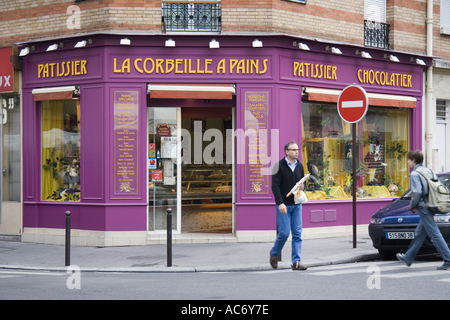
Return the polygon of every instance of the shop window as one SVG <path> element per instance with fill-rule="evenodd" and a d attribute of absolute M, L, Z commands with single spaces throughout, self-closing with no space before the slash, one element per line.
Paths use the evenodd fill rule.
<path fill-rule="evenodd" d="M 79 100 L 71 100 L 53 100 L 41 102 L 41 130 L 42 152 L 42 200 L 67 201 L 80 201 L 80 107 Z"/>
<path fill-rule="evenodd" d="M 352 150 L 352 144 L 351 125 L 342 120 L 339 116 L 335 105 L 315 103 L 302 103 L 302 162 L 306 172 L 312 174 L 307 187 L 307 195 L 310 200 L 343 199 L 352 198 L 352 165 L 353 157 L 357 157 L 357 198 L 386 198 L 399 196 L 409 187 L 409 173 L 406 156 L 409 149 L 409 114 L 407 110 L 402 109 L 370 107 L 364 119 L 357 124 L 357 150 Z"/>
<path fill-rule="evenodd" d="M 21 152 L 20 107 L 20 99 L 18 94 L 6 94 L 0 95 L 0 99 L 2 110 L 2 125 L 1 132 L 2 138 L 1 140 L 2 148 L 1 152 L 2 156 L 1 160 L 2 162 L 2 201 L 20 201 L 20 188 L 21 156 Z"/>

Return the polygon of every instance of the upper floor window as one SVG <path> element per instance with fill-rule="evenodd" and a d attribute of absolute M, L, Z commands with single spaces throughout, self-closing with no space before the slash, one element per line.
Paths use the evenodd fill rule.
<path fill-rule="evenodd" d="M 450 0 L 441 0 L 440 3 L 440 33 L 442 34 L 446 34 L 450 35 Z"/>
<path fill-rule="evenodd" d="M 286 1 L 299 3 L 304 4 L 306 4 L 306 1 L 308 0 L 284 0 Z"/>
<path fill-rule="evenodd" d="M 219 33 L 221 30 L 221 0 L 211 1 L 198 1 L 194 0 L 188 1 L 180 1 L 162 0 L 162 32 L 212 32 Z"/>
<path fill-rule="evenodd" d="M 385 49 L 389 49 L 389 35 L 390 25 L 386 23 L 386 0 L 364 0 L 364 18 L 365 22 L 364 27 L 364 42 L 365 46 L 378 48 Z"/>

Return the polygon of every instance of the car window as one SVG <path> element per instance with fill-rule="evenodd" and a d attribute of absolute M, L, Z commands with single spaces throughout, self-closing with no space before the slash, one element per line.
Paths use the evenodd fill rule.
<path fill-rule="evenodd" d="M 402 196 L 401 198 L 404 200 L 409 200 L 411 199 L 411 195 L 412 193 L 411 189 L 408 189 Z"/>
<path fill-rule="evenodd" d="M 448 189 L 450 186 L 450 176 L 448 175 L 444 175 L 439 177 L 440 182 L 446 186 Z"/>

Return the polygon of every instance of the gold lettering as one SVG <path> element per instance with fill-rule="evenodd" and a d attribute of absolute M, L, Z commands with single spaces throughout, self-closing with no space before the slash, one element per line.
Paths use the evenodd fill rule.
<path fill-rule="evenodd" d="M 42 77 L 41 76 L 41 74 L 43 70 L 44 66 L 43 64 L 38 64 L 38 78 Z"/>
<path fill-rule="evenodd" d="M 57 63 L 57 71 L 56 73 L 57 77 L 63 76 L 63 74 L 64 66 L 62 64 L 65 62 L 62 62 L 61 65 L 62 72 L 61 70 L 60 72 L 60 63 Z"/>
<path fill-rule="evenodd" d="M 166 71 L 164 72 L 168 73 L 172 72 L 175 66 L 174 64 L 174 60 L 172 59 L 167 59 L 166 62 Z"/>
<path fill-rule="evenodd" d="M 146 58 L 144 61 L 143 66 L 145 73 L 149 74 L 153 73 L 155 66 L 154 60 L 151 58 Z M 150 70 L 147 67 L 147 62 L 151 62 L 151 66 L 152 66 Z"/>
<path fill-rule="evenodd" d="M 360 83 L 364 83 L 363 79 L 361 78 L 361 74 L 362 70 L 360 68 L 357 73 L 357 76 Z"/>
<path fill-rule="evenodd" d="M 267 70 L 267 65 L 268 59 L 264 59 L 263 62 L 264 69 L 260 72 L 258 73 L 260 74 L 264 74 Z"/>
<path fill-rule="evenodd" d="M 380 84 L 379 77 L 380 72 L 378 71 L 376 71 L 375 74 L 375 80 L 377 84 Z"/>
<path fill-rule="evenodd" d="M 389 72 L 385 71 L 379 71 L 359 69 L 357 72 L 357 77 L 360 83 L 366 83 L 373 84 L 375 83 L 382 86 L 393 86 L 408 87 L 412 87 L 411 79 L 412 81 L 412 75 L 397 73 L 393 73 L 389 74 Z"/>
<path fill-rule="evenodd" d="M 369 83 L 372 84 L 374 83 L 374 72 L 375 71 L 371 70 L 369 72 Z"/>
<path fill-rule="evenodd" d="M 51 71 L 51 77 L 54 77 L 54 65 L 57 63 L 51 63 L 49 64 Z"/>
<path fill-rule="evenodd" d="M 164 72 L 162 65 L 164 63 L 164 59 L 156 59 L 156 73 L 160 73 L 161 70 L 161 73 L 165 73 Z"/>
<path fill-rule="evenodd" d="M 312 64 L 308 63 L 304 63 L 304 64 L 306 68 L 306 77 L 309 77 L 309 66 Z"/>
<path fill-rule="evenodd" d="M 337 76 L 336 72 L 337 70 L 337 66 L 332 66 L 332 80 L 337 80 Z"/>
<path fill-rule="evenodd" d="M 197 66 L 196 73 L 204 73 L 204 70 L 201 70 L 200 67 L 200 59 L 197 59 Z"/>
<path fill-rule="evenodd" d="M 213 71 L 212 70 L 208 70 L 208 66 L 212 64 L 213 59 L 205 59 L 205 73 L 213 73 Z"/>
<path fill-rule="evenodd" d="M 314 67 L 311 68 L 311 77 L 316 78 L 318 77 L 318 66 L 316 63 L 315 68 L 315 72 L 314 76 L 313 73 Z"/>
<path fill-rule="evenodd" d="M 38 64 L 38 68 L 37 72 L 38 78 L 49 78 L 71 76 L 75 76 L 85 74 L 87 74 L 86 66 L 87 62 L 86 60 L 76 60 L 74 61 L 67 61 L 55 63 Z M 121 72 L 118 70 L 114 64 L 114 72 Z M 113 62 L 116 64 L 116 61 Z"/>
<path fill-rule="evenodd" d="M 245 73 L 245 60 L 243 59 L 238 62 L 237 71 L 238 74 L 242 72 L 243 73 Z"/>
<path fill-rule="evenodd" d="M 68 76 L 70 74 L 71 68 L 71 61 L 68 61 L 66 64 L 66 74 L 65 72 L 64 76 Z"/>
<path fill-rule="evenodd" d="M 79 70 L 78 69 L 79 65 L 80 67 L 80 61 L 75 61 L 75 65 L 74 69 L 75 71 L 75 75 L 79 75 L 81 74 Z M 52 72 L 53 74 L 53 71 Z"/>
<path fill-rule="evenodd" d="M 299 66 L 300 64 L 298 62 L 294 61 L 293 70 L 293 75 L 296 76 L 296 72 L 299 70 Z M 298 76 L 300 76 L 299 74 Z"/>
<path fill-rule="evenodd" d="M 386 83 L 386 72 L 382 72 L 384 71 L 380 72 L 380 83 L 381 85 L 385 85 Z"/>
<path fill-rule="evenodd" d="M 122 73 L 122 70 L 121 69 L 117 69 L 117 60 L 115 57 L 113 60 L 114 73 Z M 62 68 L 64 69 L 64 61 L 62 64 Z"/>
<path fill-rule="evenodd" d="M 136 60 L 135 58 L 134 65 L 135 69 L 140 73 L 141 73 L 142 75 L 143 71 L 139 66 L 138 68 L 138 62 L 142 62 L 142 59 L 141 58 L 137 58 Z"/>
<path fill-rule="evenodd" d="M 129 72 L 130 74 L 130 58 L 127 58 L 127 60 L 126 58 L 122 64 L 122 73 L 124 73 L 126 68 L 128 74 Z"/>
<path fill-rule="evenodd" d="M 175 73 L 183 73 L 183 71 L 179 69 L 179 64 L 180 66 L 183 62 L 183 59 L 175 59 Z"/>
<path fill-rule="evenodd" d="M 49 77 L 49 75 L 48 64 L 45 64 L 43 70 L 43 76 L 44 78 Z"/>
<path fill-rule="evenodd" d="M 232 74 L 235 66 L 237 65 L 238 61 L 237 59 L 230 59 L 230 69 L 229 73 Z"/>
<path fill-rule="evenodd" d="M 87 74 L 86 63 L 87 65 L 87 60 L 81 60 L 81 74 Z"/>
<path fill-rule="evenodd" d="M 390 83 L 389 84 L 394 86 L 395 84 L 395 74 L 391 74 L 390 81 Z"/>
<path fill-rule="evenodd" d="M 252 75 L 255 71 L 255 73 L 259 73 L 259 59 L 255 60 L 251 59 L 250 66 L 250 72 Z"/>
<path fill-rule="evenodd" d="M 363 72 L 364 82 L 366 83 L 368 82 L 369 72 L 368 70 L 364 70 Z"/>
<path fill-rule="evenodd" d="M 191 69 L 191 65 L 192 61 L 191 59 L 187 60 L 189 61 L 189 73 L 196 73 L 196 71 Z"/>
<path fill-rule="evenodd" d="M 220 73 L 225 74 L 226 72 L 226 61 L 225 59 L 221 59 L 218 64 L 216 70 L 217 70 L 216 73 L 218 74 Z"/>
<path fill-rule="evenodd" d="M 299 67 L 298 77 L 299 76 L 300 76 L 304 77 L 305 73 L 305 68 L 303 67 L 305 67 L 304 63 L 301 63 Z"/>

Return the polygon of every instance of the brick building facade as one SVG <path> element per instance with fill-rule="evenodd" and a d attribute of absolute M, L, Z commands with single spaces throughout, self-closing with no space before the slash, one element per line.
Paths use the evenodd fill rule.
<path fill-rule="evenodd" d="M 161 34 L 161 1 L 94 0 L 80 1 L 54 0 L 42 1 L 26 0 L 22 1 L 4 0 L 1 5 L 0 18 L 0 30 L 3 36 L 0 40 L 0 47 L 13 45 L 18 42 L 51 37 L 66 36 L 103 31 L 142 32 L 148 34 Z M 222 0 L 222 33 L 266 33 L 285 34 L 329 40 L 360 45 L 364 45 L 364 1 L 330 1 L 308 0 L 306 4 L 280 0 L 254 1 L 242 0 L 236 1 Z M 394 50 L 426 54 L 426 35 L 427 1 L 408 1 L 386 0 L 386 23 L 390 25 L 390 48 Z M 450 38 L 440 34 L 440 0 L 434 0 L 433 21 L 434 55 L 449 61 Z M 68 19 L 78 13 L 68 8 L 74 5 L 79 8 L 80 28 L 68 29 Z"/>
<path fill-rule="evenodd" d="M 319 108 L 312 97 L 314 89 L 324 89 L 317 101 L 333 102 L 333 91 L 343 89 L 345 81 L 360 82 L 375 94 L 392 95 L 396 101 L 386 103 L 389 108 L 403 106 L 403 100 L 414 101 L 414 110 L 403 107 L 399 109 L 409 127 L 405 142 L 408 147 L 420 147 L 427 151 L 428 165 L 439 162 L 436 171 L 450 171 L 450 129 L 448 123 L 450 71 L 450 34 L 443 22 L 447 12 L 440 6 L 445 0 L 420 0 L 414 1 L 398 0 L 332 1 L 310 0 L 255 0 L 187 1 L 181 15 L 181 1 L 157 0 L 3 0 L 0 6 L 0 47 L 18 47 L 30 51 L 15 61 L 17 69 L 23 68 L 22 73 L 16 73 L 22 81 L 21 89 L 0 97 L 6 101 L 16 101 L 21 107 L 24 145 L 23 168 L 26 179 L 22 178 L 23 196 L 12 205 L 4 196 L 0 213 L 0 232 L 22 233 L 26 227 L 29 241 L 59 242 L 45 239 L 60 237 L 60 226 L 47 214 L 55 208 L 63 207 L 62 203 L 49 204 L 41 191 L 42 165 L 36 165 L 27 159 L 44 151 L 37 149 L 31 152 L 26 139 L 40 134 L 41 120 L 33 112 L 45 104 L 33 99 L 33 89 L 50 90 L 66 84 L 90 92 L 91 102 L 81 95 L 81 110 L 94 101 L 106 109 L 95 116 L 108 114 L 107 104 L 117 96 L 108 91 L 122 80 L 141 95 L 145 93 L 143 88 L 152 82 L 177 84 L 220 83 L 219 70 L 226 70 L 215 59 L 231 64 L 222 80 L 237 87 L 232 101 L 218 103 L 221 107 L 233 110 L 232 123 L 225 122 L 225 127 L 239 128 L 245 124 L 246 99 L 250 91 L 263 86 L 263 95 L 274 112 L 269 121 L 269 127 L 279 129 L 283 138 L 289 135 L 279 122 L 283 119 L 295 122 L 294 134 L 304 141 L 308 128 L 304 126 L 302 108 Z M 86 210 L 100 214 L 104 225 L 86 224 L 77 206 L 68 207 L 79 214 L 80 244 L 85 246 L 90 230 L 100 230 L 93 245 L 142 243 L 142 240 L 110 242 L 106 238 L 115 231 L 134 232 L 150 231 L 150 215 L 145 219 L 137 208 L 152 203 L 156 206 L 157 200 L 138 199 L 136 203 L 119 203 L 114 192 L 96 183 L 90 184 L 86 173 L 81 182 L 81 203 Z M 230 222 L 233 232 L 239 231 L 242 239 L 266 239 L 264 232 L 273 229 L 272 222 L 259 221 L 258 213 L 271 218 L 271 210 L 265 208 L 274 199 L 256 197 L 237 174 L 248 180 L 247 170 L 233 166 L 233 196 Z M 342 192 L 337 212 L 333 201 L 325 211 L 320 202 L 310 204 L 305 213 L 309 220 L 304 224 L 316 233 L 340 232 L 348 227 L 347 211 L 346 194 Z M 126 225 L 119 213 L 120 206 L 125 206 L 140 221 L 120 229 L 120 225 Z M 71 73 L 67 64 L 67 78 L 51 79 L 56 68 L 62 67 L 71 60 Z M 219 40 L 222 51 L 206 51 L 206 45 L 214 37 Z M 332 125 L 343 128 L 335 118 L 326 132 L 335 132 L 319 139 L 336 138 L 338 130 L 331 130 Z M 318 132 L 310 130 L 311 154 L 315 154 Z M 110 143 L 105 152 L 115 147 L 106 129 L 97 136 Z M 333 165 L 320 158 L 322 179 Z M 105 184 L 118 182 L 108 176 L 118 172 L 103 171 L 101 176 Z M 367 212 L 387 201 L 363 203 Z M 299 70 L 304 67 L 301 59 L 305 59 L 311 75 L 305 78 Z M 263 49 L 252 47 L 247 44 L 256 39 L 262 40 Z M 161 74 L 155 79 L 150 71 L 153 61 Z M 120 38 L 132 39 L 129 47 L 118 45 Z M 172 53 L 166 41 L 173 38 L 177 45 Z M 290 93 L 299 106 L 282 107 L 290 102 Z M 177 75 L 162 75 L 162 70 L 176 70 Z M 73 50 L 75 43 L 85 40 L 84 47 Z M 344 188 L 344 173 L 335 179 Z M 45 80 L 33 72 L 33 67 L 46 75 Z M 75 119 L 79 115 L 80 104 L 73 107 Z M 47 52 L 46 48 L 54 43 L 58 51 Z M 287 110 L 294 112 L 293 119 L 284 118 Z M 369 51 L 371 60 L 361 56 L 361 51 Z M 199 205 L 199 200 L 192 197 L 190 205 Z M 102 90 L 94 93 L 93 82 Z M 188 118 L 177 111 L 179 120 Z M 433 135 L 446 137 L 442 140 L 433 139 Z M 210 78 L 202 77 L 201 73 L 213 74 Z M 154 190 L 153 181 L 149 181 L 148 188 Z M 219 185 L 219 191 L 232 185 Z M 99 192 L 88 186 L 99 185 Z M 212 205 L 208 198 L 201 205 Z M 80 155 L 85 158 L 93 148 Z M 185 14 L 185 26 L 179 23 Z M 93 133 L 94 126 L 83 132 Z M 147 51 L 159 58 L 147 56 Z M 150 96 L 147 107 L 154 101 Z M 223 200 L 213 199 L 214 205 Z M 107 159 L 95 158 L 98 163 Z M 37 132 L 29 132 L 35 125 Z M 104 122 L 105 129 L 112 124 Z M 104 59 L 101 64 L 96 55 Z M 252 74 L 254 68 L 260 75 Z M 138 225 L 145 220 L 145 227 Z M 94 69 L 97 74 L 91 78 Z"/>

